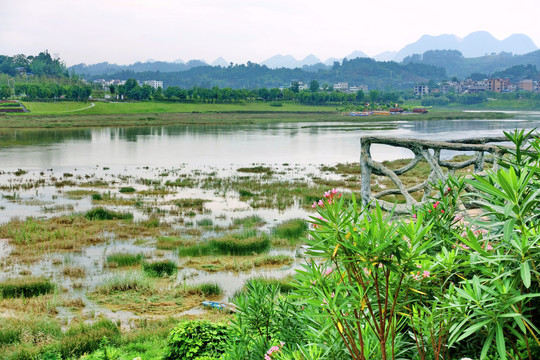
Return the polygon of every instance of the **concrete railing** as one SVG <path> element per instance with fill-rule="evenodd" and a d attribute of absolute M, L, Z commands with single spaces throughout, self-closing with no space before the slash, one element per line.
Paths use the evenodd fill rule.
<path fill-rule="evenodd" d="M 491 162 L 496 170 L 498 164 L 497 160 L 506 152 L 505 147 L 494 145 L 489 143 L 508 141 L 507 137 L 486 137 L 447 141 L 439 141 L 371 136 L 363 136 L 361 140 L 361 156 L 360 160 L 361 170 L 361 195 L 363 204 L 367 205 L 376 200 L 382 208 L 387 210 L 394 209 L 398 213 L 406 213 L 414 206 L 420 205 L 428 200 L 432 193 L 432 186 L 440 181 L 444 182 L 456 170 L 474 165 L 474 173 L 483 171 L 486 162 Z M 411 150 L 415 156 L 406 166 L 393 170 L 388 168 L 381 163 L 373 160 L 371 156 L 371 144 L 381 144 L 405 148 Z M 430 172 L 428 178 L 420 184 L 406 188 L 399 176 L 411 170 L 423 160 L 430 166 Z M 372 195 L 371 188 L 371 174 L 387 176 L 395 184 L 396 188 L 382 191 Z M 462 162 L 449 162 L 440 159 L 441 150 L 463 151 L 474 152 L 472 158 Z M 397 204 L 386 201 L 379 198 L 394 194 L 401 194 L 405 199 L 405 204 Z M 411 194 L 422 190 L 424 193 L 421 201 L 417 201 Z M 485 157 L 488 153 L 491 157 Z"/>

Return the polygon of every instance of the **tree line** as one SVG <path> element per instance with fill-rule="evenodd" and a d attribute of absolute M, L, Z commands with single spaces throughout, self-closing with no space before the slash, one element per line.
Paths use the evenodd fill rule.
<path fill-rule="evenodd" d="M 220 88 L 216 86 L 211 88 L 197 87 L 186 89 L 175 86 L 170 86 L 165 90 L 160 88 L 154 89 L 148 85 L 140 85 L 132 78 L 127 80 L 125 84 L 117 86 L 111 85 L 109 89 L 111 93 L 128 100 L 146 100 L 179 102 L 232 103 L 244 101 L 262 101 L 269 102 L 292 101 L 304 104 L 327 105 L 350 103 L 375 102 L 389 104 L 402 102 L 400 93 L 393 91 L 386 91 L 372 90 L 366 93 L 361 90 L 349 93 L 334 91 L 330 88 L 320 88 L 318 81 L 312 79 L 309 89 L 300 91 L 298 82 L 293 82 L 289 88 L 282 89 L 278 88 L 236 89 L 229 87 Z"/>

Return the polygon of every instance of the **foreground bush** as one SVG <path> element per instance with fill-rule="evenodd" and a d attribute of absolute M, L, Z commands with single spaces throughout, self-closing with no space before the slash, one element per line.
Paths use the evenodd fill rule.
<path fill-rule="evenodd" d="M 229 330 L 227 326 L 223 324 L 216 324 L 205 321 L 200 321 L 186 321 L 181 323 L 174 329 L 170 333 L 167 343 L 167 350 L 164 359 L 168 360 L 193 359 L 203 357 L 219 357 L 224 351 L 224 347 L 229 335 Z"/>
<path fill-rule="evenodd" d="M 363 208 L 353 200 L 347 203 L 337 191 L 329 191 L 317 206 L 318 216 L 311 219 L 313 229 L 307 242 L 311 247 L 310 255 L 318 260 L 307 263 L 297 276 L 298 286 L 296 297 L 313 315 L 328 320 L 351 359 L 459 359 L 464 357 L 478 359 L 540 359 L 540 275 L 537 269 L 540 262 L 540 219 L 537 214 L 540 207 L 540 139 L 534 138 L 529 144 L 524 140 L 529 136 L 522 131 L 506 135 L 517 147 L 516 151 L 500 150 L 511 153 L 509 157 L 500 158 L 498 165 L 485 176 L 466 180 L 450 178 L 446 183 L 434 184 L 440 190 L 432 202 L 415 210 L 408 219 L 394 218 L 376 206 L 374 210 Z M 460 208 L 463 195 L 482 208 L 481 219 L 464 221 Z M 319 345 L 330 343 L 332 332 L 326 329 L 309 340 Z M 464 194 L 466 185 L 475 190 Z"/>

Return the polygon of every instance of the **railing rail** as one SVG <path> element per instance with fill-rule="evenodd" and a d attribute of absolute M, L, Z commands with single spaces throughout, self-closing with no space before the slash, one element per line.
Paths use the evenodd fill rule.
<path fill-rule="evenodd" d="M 363 136 L 361 140 L 361 155 L 360 159 L 361 171 L 361 196 L 363 205 L 367 205 L 376 200 L 382 208 L 388 210 L 393 209 L 398 213 L 404 213 L 408 211 L 414 206 L 420 205 L 428 200 L 432 193 L 432 184 L 437 184 L 439 180 L 444 182 L 455 170 L 462 169 L 474 164 L 474 173 L 483 172 L 486 162 L 491 162 L 496 170 L 498 164 L 498 160 L 509 148 L 488 143 L 509 141 L 506 137 L 483 137 L 446 141 L 439 141 L 373 136 Z M 412 151 L 415 156 L 406 166 L 394 170 L 390 169 L 379 162 L 374 161 L 371 156 L 371 144 L 381 144 L 406 148 Z M 409 171 L 418 165 L 424 159 L 430 167 L 430 172 L 428 178 L 420 184 L 406 188 L 399 176 Z M 388 176 L 397 188 L 382 191 L 376 194 L 372 194 L 371 189 L 371 174 Z M 461 162 L 449 162 L 440 159 L 441 150 L 466 151 L 475 152 L 471 159 Z M 401 194 L 405 199 L 405 204 L 397 204 L 386 201 L 379 198 L 394 194 Z M 411 194 L 423 190 L 422 201 L 417 201 Z M 484 154 L 491 154 L 489 158 Z"/>

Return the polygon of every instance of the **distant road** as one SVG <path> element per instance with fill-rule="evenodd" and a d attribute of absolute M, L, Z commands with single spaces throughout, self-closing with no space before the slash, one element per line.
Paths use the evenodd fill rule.
<path fill-rule="evenodd" d="M 90 106 L 83 108 L 74 110 L 62 111 L 65 112 L 73 112 L 85 110 L 91 108 L 95 106 L 95 103 L 91 103 Z"/>

